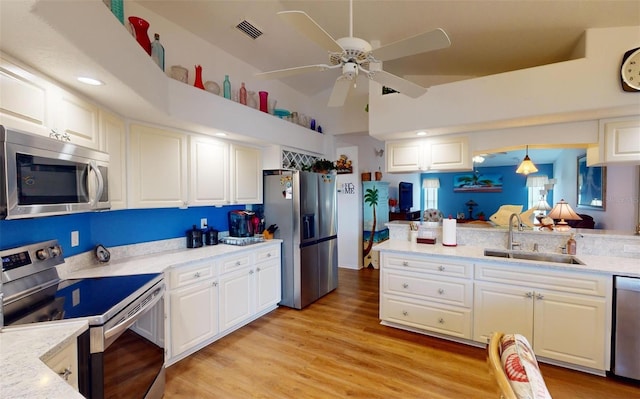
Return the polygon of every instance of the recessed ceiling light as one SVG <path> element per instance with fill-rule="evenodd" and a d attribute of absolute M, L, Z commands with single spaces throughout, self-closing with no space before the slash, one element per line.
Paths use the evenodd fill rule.
<path fill-rule="evenodd" d="M 227 134 L 222 132 L 219 132 L 215 133 L 216 136 L 221 137 L 226 137 L 227 135 Z"/>
<path fill-rule="evenodd" d="M 427 132 L 425 131 L 419 131 L 415 134 L 418 136 L 426 136 L 427 134 Z"/>
<path fill-rule="evenodd" d="M 105 84 L 105 83 L 97 79 L 86 77 L 81 76 L 77 78 L 77 80 L 83 83 L 94 86 L 100 86 Z"/>

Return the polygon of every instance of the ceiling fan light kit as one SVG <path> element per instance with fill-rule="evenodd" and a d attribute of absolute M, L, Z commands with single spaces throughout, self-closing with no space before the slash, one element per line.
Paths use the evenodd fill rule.
<path fill-rule="evenodd" d="M 322 71 L 342 67 L 342 73 L 336 80 L 328 103 L 330 107 L 342 106 L 345 102 L 351 88 L 360 73 L 372 80 L 384 86 L 392 88 L 398 92 L 413 98 L 417 98 L 426 93 L 427 89 L 405 79 L 382 70 L 380 62 L 391 60 L 449 47 L 452 43 L 444 30 L 437 29 L 386 45 L 374 50 L 368 41 L 353 36 L 353 0 L 350 0 L 350 16 L 349 37 L 335 39 L 328 33 L 307 14 L 303 11 L 281 11 L 278 15 L 299 31 L 328 52 L 330 65 L 321 64 L 289 68 L 260 73 L 256 77 L 267 79 L 277 79 L 314 71 Z M 374 57 L 374 52 L 380 55 Z"/>

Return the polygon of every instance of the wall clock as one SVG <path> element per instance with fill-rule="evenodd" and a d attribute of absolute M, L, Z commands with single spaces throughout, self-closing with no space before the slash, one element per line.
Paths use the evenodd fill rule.
<path fill-rule="evenodd" d="M 636 92 L 640 91 L 640 47 L 627 51 L 623 56 L 621 68 L 621 84 L 624 91 L 631 92 Z"/>

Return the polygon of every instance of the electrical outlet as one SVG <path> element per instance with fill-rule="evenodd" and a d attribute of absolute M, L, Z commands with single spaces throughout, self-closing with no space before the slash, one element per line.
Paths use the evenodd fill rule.
<path fill-rule="evenodd" d="M 71 246 L 74 247 L 78 246 L 79 244 L 79 231 L 72 231 L 71 234 Z"/>
<path fill-rule="evenodd" d="M 202 229 L 206 228 L 208 226 L 207 222 L 207 218 L 201 218 L 200 227 Z"/>

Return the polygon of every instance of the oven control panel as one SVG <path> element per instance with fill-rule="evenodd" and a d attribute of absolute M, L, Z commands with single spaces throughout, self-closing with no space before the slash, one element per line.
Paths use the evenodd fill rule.
<path fill-rule="evenodd" d="M 2 256 L 2 272 L 7 271 L 12 269 L 18 267 L 26 265 L 31 264 L 31 259 L 29 255 L 28 251 L 23 251 L 21 252 L 8 254 Z"/>
<path fill-rule="evenodd" d="M 63 253 L 62 248 L 57 240 L 46 241 L 0 251 L 0 256 L 2 260 L 2 282 L 6 283 L 46 269 L 52 268 L 59 264 L 64 263 Z"/>

